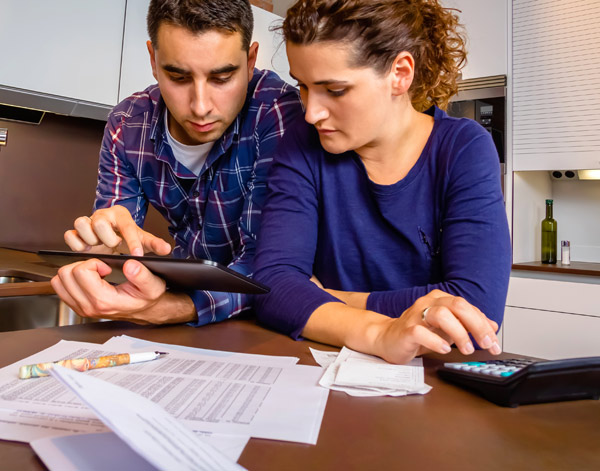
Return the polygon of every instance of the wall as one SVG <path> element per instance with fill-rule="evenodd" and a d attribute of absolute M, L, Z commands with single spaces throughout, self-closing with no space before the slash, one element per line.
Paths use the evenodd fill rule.
<path fill-rule="evenodd" d="M 558 255 L 560 259 L 560 240 L 569 240 L 571 244 L 571 260 L 596 263 L 600 263 L 600 220 L 598 206 L 600 199 L 600 181 L 564 180 L 553 180 L 548 171 L 529 171 L 525 172 L 514 172 L 514 197 L 515 205 L 513 209 L 513 263 L 519 263 L 540 260 L 541 250 L 541 222 L 545 215 L 545 199 L 554 199 L 554 215 L 558 228 Z"/>
<path fill-rule="evenodd" d="M 297 0 L 273 0 L 273 13 L 274 13 L 282 17 L 285 17 L 288 8 L 292 6 L 296 1 Z"/>
<path fill-rule="evenodd" d="M 251 0 L 251 4 L 268 11 L 273 13 L 273 1 L 271 0 Z"/>
<path fill-rule="evenodd" d="M 91 214 L 95 191 L 99 150 L 105 123 L 93 120 L 46 114 L 40 125 L 34 125 L 0 120 L 0 127 L 8 128 L 8 144 L 0 152 L 0 246 L 34 250 L 42 248 L 49 249 L 67 249 L 63 239 L 64 231 L 71 228 L 75 217 Z M 160 216 L 153 209 L 150 213 L 145 228 L 163 237 L 168 237 L 165 224 Z"/>

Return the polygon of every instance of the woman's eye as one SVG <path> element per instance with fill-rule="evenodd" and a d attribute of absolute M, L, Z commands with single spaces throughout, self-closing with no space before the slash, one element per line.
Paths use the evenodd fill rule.
<path fill-rule="evenodd" d="M 343 96 L 346 92 L 348 90 L 344 89 L 334 90 L 329 89 L 327 90 L 329 94 L 335 97 L 339 97 Z"/>

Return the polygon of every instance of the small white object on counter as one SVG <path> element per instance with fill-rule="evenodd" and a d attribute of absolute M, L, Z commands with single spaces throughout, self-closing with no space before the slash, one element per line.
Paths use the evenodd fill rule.
<path fill-rule="evenodd" d="M 561 241 L 561 264 L 564 265 L 570 265 L 570 241 L 566 240 L 562 240 L 564 241 Z"/>
<path fill-rule="evenodd" d="M 378 357 L 356 352 L 344 346 L 339 353 L 323 352 L 310 348 L 314 358 L 325 370 L 319 384 L 328 389 L 343 391 L 352 396 L 402 396 L 410 394 L 427 394 L 432 388 L 424 382 L 424 370 L 421 357 L 414 359 L 407 365 L 397 365 L 391 364 Z"/>

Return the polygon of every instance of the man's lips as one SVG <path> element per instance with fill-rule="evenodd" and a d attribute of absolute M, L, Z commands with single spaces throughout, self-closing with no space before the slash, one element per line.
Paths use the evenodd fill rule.
<path fill-rule="evenodd" d="M 200 123 L 190 122 L 190 124 L 194 130 L 198 131 L 199 132 L 207 132 L 211 130 L 217 125 L 218 121 L 212 121 L 214 122 L 204 123 Z"/>

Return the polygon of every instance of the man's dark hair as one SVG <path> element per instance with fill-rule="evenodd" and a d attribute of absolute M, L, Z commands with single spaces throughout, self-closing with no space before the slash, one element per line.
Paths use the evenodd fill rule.
<path fill-rule="evenodd" d="M 239 32 L 242 37 L 242 47 L 248 52 L 253 30 L 253 16 L 249 0 L 151 0 L 147 16 L 147 26 L 150 39 L 154 47 L 158 49 L 158 31 L 161 24 L 168 24 L 185 28 L 193 33 L 200 33 L 212 30 L 218 30 L 232 33 Z"/>

